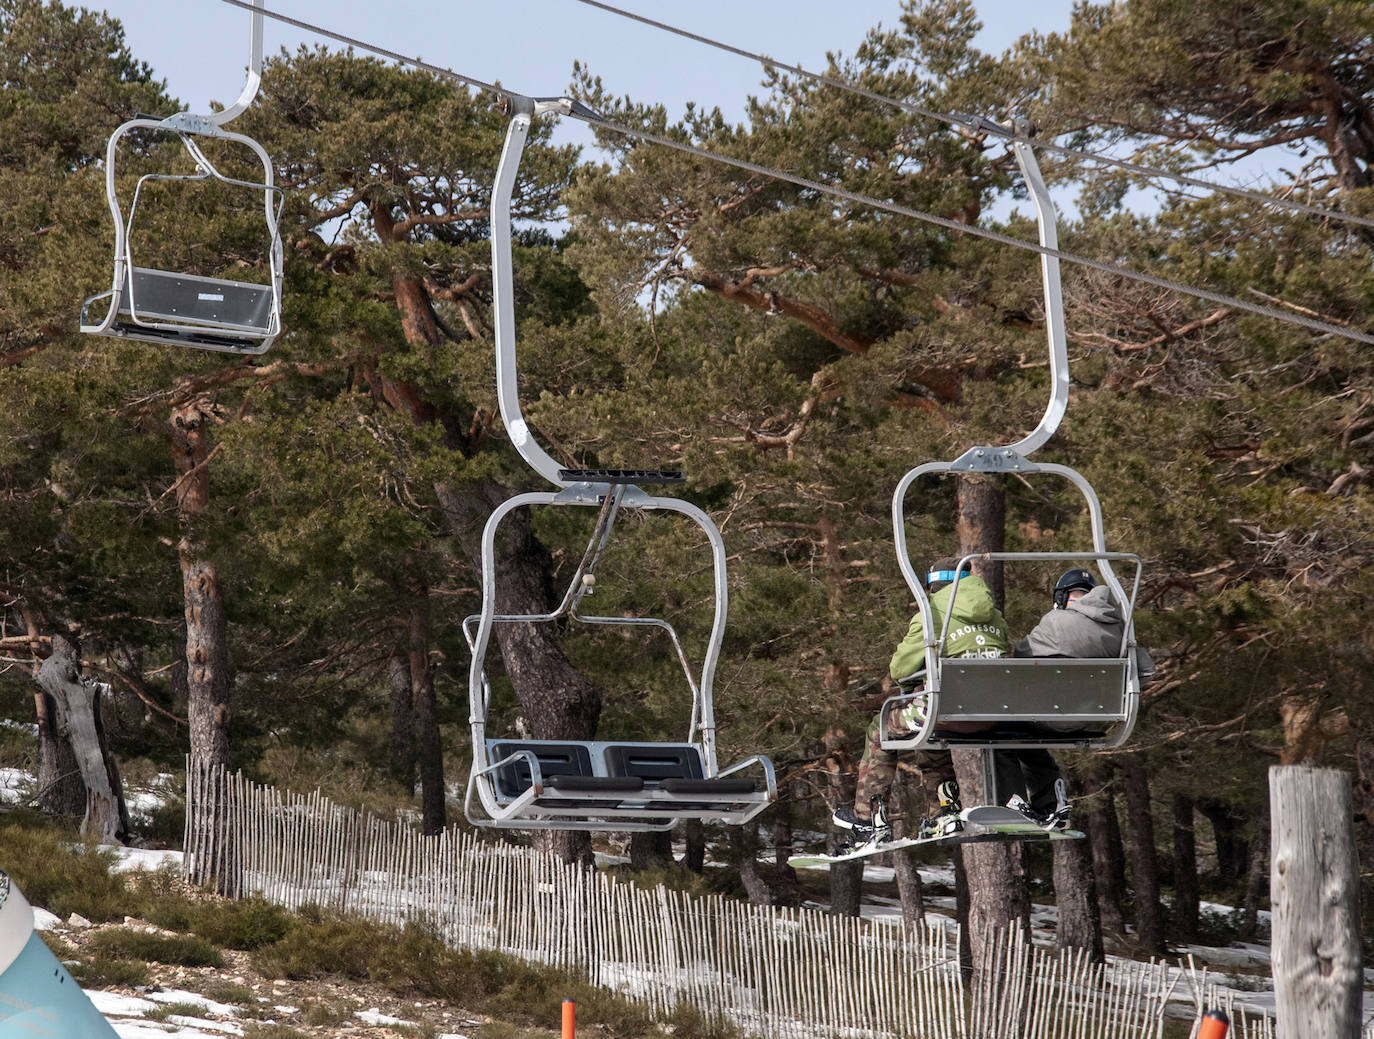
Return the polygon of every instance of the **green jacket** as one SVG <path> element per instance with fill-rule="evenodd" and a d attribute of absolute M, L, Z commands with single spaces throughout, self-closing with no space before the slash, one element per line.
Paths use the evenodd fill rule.
<path fill-rule="evenodd" d="M 1006 622 L 994 603 L 990 590 L 980 578 L 970 575 L 961 578 L 943 656 L 948 657 L 1002 657 L 1010 647 Z M 892 678 L 905 687 L 911 687 L 925 664 L 925 634 L 919 610 L 911 620 L 908 632 L 891 659 L 889 671 Z M 933 629 L 932 638 L 938 638 L 954 584 L 942 588 L 931 597 Z"/>

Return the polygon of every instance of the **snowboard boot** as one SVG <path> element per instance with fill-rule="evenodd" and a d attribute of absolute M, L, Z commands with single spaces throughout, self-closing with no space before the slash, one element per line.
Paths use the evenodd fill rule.
<path fill-rule="evenodd" d="M 937 789 L 938 810 L 933 817 L 922 820 L 917 836 L 923 839 L 946 837 L 959 832 L 963 829 L 958 784 L 953 779 L 940 783 Z"/>
<path fill-rule="evenodd" d="M 832 820 L 835 825 L 849 832 L 838 849 L 838 854 L 847 854 L 891 841 L 893 834 L 887 815 L 884 798 L 876 796 L 870 799 L 870 816 L 867 820 L 858 816 L 852 805 L 846 804 L 839 806 L 832 815 Z"/>
<path fill-rule="evenodd" d="M 1051 831 L 1063 831 L 1070 828 L 1070 804 L 1067 794 L 1067 783 L 1062 777 L 1055 780 L 1054 788 L 1056 799 L 1056 809 L 1043 821 L 1044 829 Z"/>

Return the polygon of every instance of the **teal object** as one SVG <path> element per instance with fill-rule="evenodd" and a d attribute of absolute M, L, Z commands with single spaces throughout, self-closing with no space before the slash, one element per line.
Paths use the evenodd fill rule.
<path fill-rule="evenodd" d="M 33 910 L 6 873 L 0 870 L 0 1039 L 118 1039 L 117 1034 L 33 929 Z"/>

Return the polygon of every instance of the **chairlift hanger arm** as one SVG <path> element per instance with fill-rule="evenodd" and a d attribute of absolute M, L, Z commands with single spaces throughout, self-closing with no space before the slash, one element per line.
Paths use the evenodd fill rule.
<path fill-rule="evenodd" d="M 250 25 L 250 46 L 249 60 L 245 82 L 237 99 L 228 107 L 207 117 L 215 126 L 222 127 L 248 109 L 254 101 L 260 86 L 263 55 L 263 46 L 264 0 L 251 0 L 252 10 Z"/>
<path fill-rule="evenodd" d="M 1055 432 L 1067 409 L 1069 390 L 1069 378 L 1064 310 L 1058 255 L 1057 216 L 1032 147 L 1019 137 L 1012 142 L 1015 157 L 1029 190 L 1036 213 L 1039 241 L 1044 250 L 1040 255 L 1047 336 L 1050 358 L 1051 395 L 1045 411 L 1034 431 L 1008 447 L 1022 457 L 1027 457 L 1044 444 Z"/>
<path fill-rule="evenodd" d="M 534 98 L 508 93 L 503 97 L 501 109 L 511 117 L 497 168 L 490 205 L 491 245 L 497 388 L 499 410 L 513 445 L 531 468 L 556 486 L 566 488 L 574 482 L 562 477 L 564 466 L 551 457 L 535 439 L 523 415 L 519 398 L 513 282 L 511 201 L 515 182 L 533 118 L 546 113 L 573 115 L 591 121 L 599 118 L 590 108 L 570 98 Z"/>

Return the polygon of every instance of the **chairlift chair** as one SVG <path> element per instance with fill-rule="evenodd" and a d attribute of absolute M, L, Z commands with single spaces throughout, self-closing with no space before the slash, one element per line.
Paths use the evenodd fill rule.
<path fill-rule="evenodd" d="M 106 157 L 106 191 L 115 229 L 113 276 L 110 289 L 87 299 L 81 308 L 81 332 L 237 354 L 257 355 L 267 350 L 281 331 L 283 251 L 278 222 L 283 193 L 275 184 L 271 158 L 253 138 L 226 130 L 225 125 L 248 108 L 256 94 L 261 79 L 263 0 L 253 0 L 249 67 L 246 82 L 236 103 L 211 116 L 181 112 L 165 119 L 133 118 L 116 129 L 108 142 Z M 268 240 L 267 252 L 268 282 L 260 284 L 153 268 L 137 264 L 131 248 L 132 230 L 141 197 L 149 184 L 162 181 L 187 181 L 212 179 L 229 186 L 261 192 Z M 123 138 L 138 130 L 176 135 L 195 165 L 195 174 L 152 173 L 139 177 L 126 218 L 122 211 L 116 187 L 119 146 Z M 240 143 L 252 151 L 262 167 L 262 181 L 242 180 L 222 173 L 201 146 L 200 138 Z"/>
<path fill-rule="evenodd" d="M 721 770 L 717 763 L 712 681 L 724 636 L 727 607 L 726 559 L 723 538 L 709 515 L 685 499 L 649 494 L 640 485 L 683 482 L 681 472 L 656 470 L 564 469 L 532 437 L 520 407 L 517 380 L 510 207 L 512 190 L 533 116 L 546 112 L 593 114 L 573 100 L 516 98 L 493 189 L 491 215 L 497 383 L 500 412 L 513 443 L 528 464 L 558 489 L 517 494 L 496 508 L 484 526 L 481 548 L 482 611 L 463 622 L 472 657 L 469 684 L 473 762 L 464 803 L 466 817 L 476 825 L 503 828 L 635 831 L 669 829 L 683 818 L 739 824 L 751 819 L 776 799 L 776 779 L 771 761 L 757 754 Z M 491 688 L 483 665 L 494 626 L 499 623 L 548 623 L 566 617 L 588 624 L 652 627 L 665 633 L 673 646 L 692 697 L 688 733 L 682 742 L 501 739 L 487 735 Z M 597 565 L 621 509 L 675 512 L 694 522 L 706 536 L 713 558 L 714 616 L 700 671 L 694 674 L 677 633 L 668 621 L 656 618 L 595 616 L 579 612 L 580 603 L 594 588 Z M 582 559 L 559 605 L 548 614 L 496 614 L 495 536 L 500 523 L 516 509 L 544 505 L 599 508 L 597 520 Z"/>
<path fill-rule="evenodd" d="M 972 748 L 983 751 L 985 781 L 992 792 L 992 752 L 1002 750 L 1071 748 L 1106 749 L 1122 746 L 1131 736 L 1139 706 L 1140 680 L 1132 615 L 1140 583 L 1140 559 L 1133 554 L 1106 551 L 1101 505 L 1088 480 L 1069 466 L 1031 461 L 1030 454 L 1050 439 L 1066 411 L 1069 387 L 1066 339 L 1057 257 L 1042 252 L 1041 261 L 1050 355 L 1051 399 L 1036 429 L 1017 443 L 1005 446 L 974 446 L 953 461 L 933 461 L 916 466 L 899 481 L 892 498 L 892 517 L 898 565 L 922 616 L 926 649 L 925 685 L 919 694 L 904 693 L 887 699 L 881 710 L 882 747 L 889 750 Z M 980 473 L 1059 476 L 1076 486 L 1087 506 L 1092 534 L 1091 550 L 1078 552 L 993 552 L 966 555 L 957 568 L 952 600 L 960 573 L 969 562 L 1094 560 L 1125 621 L 1120 654 L 1111 658 L 951 658 L 940 655 L 948 639 L 950 615 L 937 630 L 927 590 L 910 561 L 905 531 L 906 497 L 911 486 L 923 476 Z M 1013 149 L 1036 210 L 1041 245 L 1057 250 L 1055 211 L 1031 147 L 1017 139 Z M 924 720 L 917 730 L 902 738 L 888 736 L 888 717 L 912 703 L 916 694 L 925 698 Z M 1113 563 L 1134 563 L 1135 575 L 1129 595 L 1113 570 Z M 983 119 L 984 129 L 1007 136 L 1007 128 Z"/>

